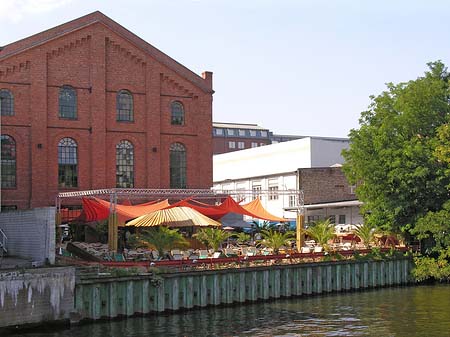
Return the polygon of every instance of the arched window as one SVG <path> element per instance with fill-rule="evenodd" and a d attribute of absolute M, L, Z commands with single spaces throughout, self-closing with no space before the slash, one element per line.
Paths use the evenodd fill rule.
<path fill-rule="evenodd" d="M 171 124 L 174 125 L 184 125 L 185 116 L 184 115 L 184 108 L 181 102 L 176 101 L 171 103 Z"/>
<path fill-rule="evenodd" d="M 1 116 L 13 116 L 14 114 L 14 99 L 12 94 L 9 90 L 5 89 L 1 89 L 0 92 L 0 108 Z"/>
<path fill-rule="evenodd" d="M 11 136 L 7 135 L 1 135 L 1 188 L 16 188 L 16 142 Z"/>
<path fill-rule="evenodd" d="M 132 143 L 126 140 L 122 140 L 116 147 L 116 187 L 121 188 L 130 188 L 134 187 L 134 148 Z"/>
<path fill-rule="evenodd" d="M 133 121 L 133 97 L 131 93 L 129 91 L 125 90 L 120 90 L 117 94 L 117 121 Z"/>
<path fill-rule="evenodd" d="M 186 150 L 183 144 L 179 143 L 173 143 L 170 147 L 170 188 L 186 188 L 187 184 L 186 183 Z"/>
<path fill-rule="evenodd" d="M 77 171 L 77 143 L 71 138 L 64 138 L 59 141 L 58 147 L 58 181 L 59 187 L 65 188 L 78 186 Z"/>
<path fill-rule="evenodd" d="M 67 119 L 77 119 L 77 97 L 75 89 L 73 87 L 65 85 L 60 89 L 59 96 L 59 117 Z"/>

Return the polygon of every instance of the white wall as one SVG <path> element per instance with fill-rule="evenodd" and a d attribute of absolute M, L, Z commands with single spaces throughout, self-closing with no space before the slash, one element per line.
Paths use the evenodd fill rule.
<path fill-rule="evenodd" d="M 228 179 L 234 179 L 275 174 L 284 172 L 293 171 L 300 167 L 311 167 L 310 138 L 303 139 L 280 143 L 254 148 L 237 151 L 213 156 L 213 182 L 222 181 Z"/>
<path fill-rule="evenodd" d="M 252 191 L 254 186 L 261 186 L 261 190 L 268 191 L 270 186 L 277 186 L 279 190 L 297 190 L 297 181 L 296 172 L 290 172 L 276 176 L 256 178 L 232 181 L 214 184 L 214 188 L 219 190 Z M 296 215 L 294 212 L 287 212 L 282 209 L 289 206 L 289 195 L 279 195 L 278 199 L 270 200 L 269 196 L 263 194 L 260 197 L 262 205 L 266 208 L 266 210 L 276 216 L 294 219 Z M 242 203 L 247 203 L 253 200 L 253 195 L 246 195 L 242 194 L 242 196 L 232 196 L 237 201 L 242 201 Z"/>
<path fill-rule="evenodd" d="M 349 145 L 349 141 L 346 139 L 338 139 L 316 138 L 311 138 L 311 167 L 327 167 L 331 166 L 335 164 L 343 164 L 344 160 L 341 154 L 343 149 L 348 149 Z"/>
<path fill-rule="evenodd" d="M 341 164 L 345 161 L 341 155 L 342 149 L 349 147 L 349 139 L 335 138 L 306 137 L 301 139 L 248 149 L 228 153 L 213 155 L 213 181 L 217 182 L 229 179 L 233 180 L 259 176 L 263 176 L 292 171 L 302 168 L 319 167 L 328 167 L 337 163 Z"/>

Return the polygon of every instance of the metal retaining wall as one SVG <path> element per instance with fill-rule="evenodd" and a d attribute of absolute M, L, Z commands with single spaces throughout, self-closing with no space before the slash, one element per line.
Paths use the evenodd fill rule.
<path fill-rule="evenodd" d="M 270 266 L 234 269 L 171 273 L 154 276 L 145 276 L 98 278 L 85 278 L 77 281 L 75 289 L 75 309 L 79 315 L 79 319 L 95 319 L 170 311 L 215 305 L 239 303 L 285 297 L 317 294 L 405 284 L 411 282 L 410 273 L 413 265 L 410 258 L 399 258 L 385 261 L 349 261 L 306 263 L 291 265 Z"/>

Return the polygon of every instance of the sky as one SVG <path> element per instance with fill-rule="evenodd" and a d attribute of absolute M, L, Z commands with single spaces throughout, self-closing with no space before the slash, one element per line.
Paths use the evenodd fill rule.
<path fill-rule="evenodd" d="M 428 62 L 442 60 L 446 65 L 450 64 L 449 19 L 450 1 L 387 0 L 192 0 L 0 0 L 0 46 L 10 43 L 98 10 L 148 42 L 199 75 L 204 71 L 212 71 L 214 91 L 213 120 L 217 122 L 248 123 L 257 124 L 278 134 L 333 137 L 346 137 L 351 129 L 358 128 L 359 115 L 370 105 L 370 95 L 378 95 L 385 89 L 388 82 L 398 83 L 414 79 L 426 72 Z"/>

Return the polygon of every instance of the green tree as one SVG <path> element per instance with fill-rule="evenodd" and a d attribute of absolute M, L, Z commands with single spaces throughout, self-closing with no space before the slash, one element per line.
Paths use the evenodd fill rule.
<path fill-rule="evenodd" d="M 160 257 L 164 256 L 164 253 L 174 248 L 179 248 L 186 247 L 190 244 L 187 241 L 177 229 L 171 229 L 162 225 L 157 227 L 153 227 L 147 230 L 142 231 L 139 236 L 139 240 L 146 242 L 157 250 Z"/>
<path fill-rule="evenodd" d="M 331 224 L 329 219 L 324 220 L 318 220 L 311 226 L 306 230 L 306 234 L 313 238 L 317 244 L 321 246 L 326 250 L 328 250 L 328 241 L 332 239 L 335 235 L 334 233 L 335 229 L 333 224 Z"/>
<path fill-rule="evenodd" d="M 204 244 L 209 248 L 211 248 L 215 250 L 213 251 L 217 251 L 222 243 L 230 237 L 233 234 L 226 231 L 220 229 L 210 228 L 201 228 L 196 234 L 192 235 L 197 238 L 200 242 Z"/>
<path fill-rule="evenodd" d="M 429 212 L 439 211 L 448 197 L 449 175 L 446 171 L 446 162 L 437 159 L 435 153 L 439 138 L 439 128 L 448 123 L 450 108 L 449 76 L 443 62 L 428 63 L 429 69 L 424 76 L 408 82 L 396 85 L 389 83 L 386 90 L 376 97 L 372 96 L 369 109 L 361 114 L 359 129 L 350 130 L 350 146 L 348 150 L 343 151 L 345 162 L 343 169 L 350 183 L 357 184 L 356 194 L 364 203 L 362 211 L 365 212 L 365 222 L 393 232 L 401 231 L 406 232 L 413 228 L 419 219 Z M 445 135 L 445 130 L 440 132 Z"/>
<path fill-rule="evenodd" d="M 273 249 L 274 254 L 277 254 L 282 246 L 290 246 L 290 242 L 295 238 L 294 233 L 290 231 L 284 233 L 270 229 L 262 229 L 261 232 L 263 239 L 259 241 L 259 243 L 269 248 Z"/>

